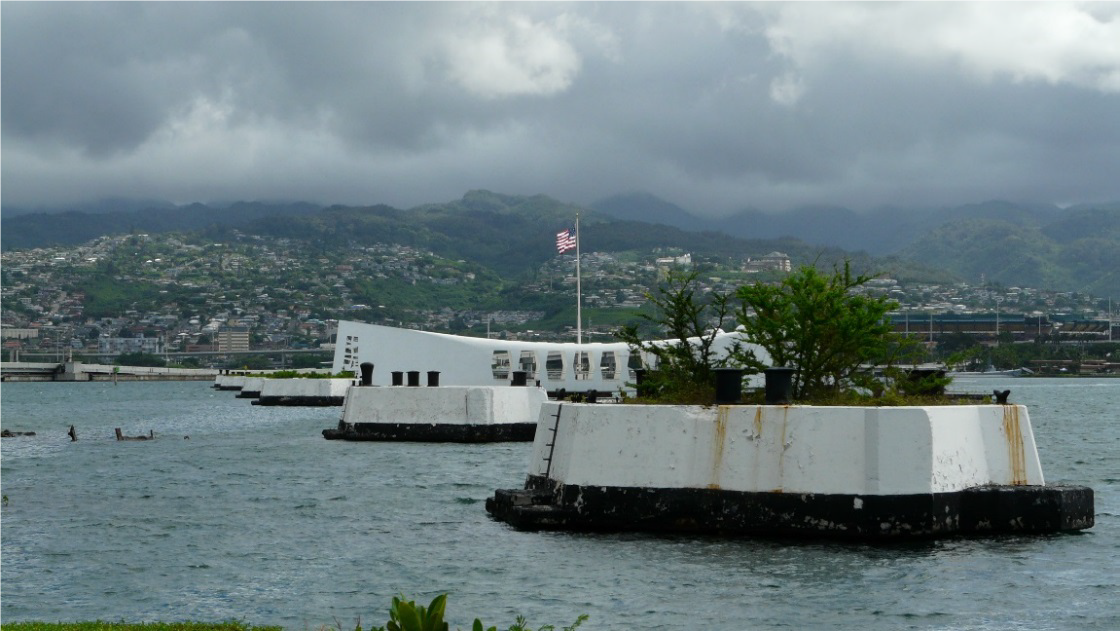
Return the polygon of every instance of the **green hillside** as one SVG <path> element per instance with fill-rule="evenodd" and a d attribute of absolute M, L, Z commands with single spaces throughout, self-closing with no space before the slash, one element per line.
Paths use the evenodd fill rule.
<path fill-rule="evenodd" d="M 1051 224 L 1043 225 L 988 219 L 964 219 L 950 222 L 923 235 L 900 252 L 901 257 L 927 265 L 944 269 L 974 283 L 982 279 L 1007 285 L 1021 285 L 1053 290 L 1086 292 L 1104 296 L 1120 294 L 1120 211 L 1090 210 L 1068 214 Z"/>
<path fill-rule="evenodd" d="M 145 209 L 4 216 L 0 239 L 4 250 L 84 243 L 101 235 L 180 232 L 198 234 L 214 242 L 231 242 L 246 234 L 291 239 L 326 253 L 344 246 L 380 243 L 400 244 L 432 252 L 446 260 L 471 262 L 503 279 L 526 278 L 555 255 L 555 233 L 573 226 L 579 213 L 583 250 L 615 253 L 665 251 L 690 252 L 698 262 L 721 263 L 781 250 L 797 264 L 814 263 L 826 267 L 850 257 L 858 271 L 918 282 L 988 281 L 1047 289 L 1120 296 L 1120 204 L 1090 205 L 1067 209 L 996 202 L 968 205 L 928 214 L 892 209 L 866 215 L 822 209 L 805 209 L 782 216 L 755 213 L 738 217 L 737 230 L 695 218 L 650 196 L 633 196 L 615 201 L 612 216 L 609 203 L 591 210 L 540 195 L 521 197 L 476 189 L 460 199 L 402 210 L 385 205 L 319 207 L 304 203 L 239 203 L 219 208 L 198 204 L 177 207 L 157 206 Z M 865 252 L 894 252 L 888 258 L 806 242 L 879 244 Z M 636 220 L 644 215 L 653 220 L 673 220 L 671 225 Z M 793 236 L 760 239 L 779 233 Z"/>

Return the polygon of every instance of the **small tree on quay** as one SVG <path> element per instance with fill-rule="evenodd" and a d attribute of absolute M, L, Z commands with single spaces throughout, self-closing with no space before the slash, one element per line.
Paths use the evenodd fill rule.
<path fill-rule="evenodd" d="M 849 261 L 827 275 L 810 266 L 803 266 L 791 273 L 777 285 L 754 284 L 741 287 L 736 292 L 739 305 L 735 315 L 740 328 L 752 342 L 761 346 L 769 353 L 775 366 L 796 368 L 793 385 L 793 398 L 801 400 L 833 396 L 853 386 L 862 386 L 874 391 L 881 388 L 870 375 L 861 372 L 861 366 L 872 363 L 888 363 L 912 346 L 904 337 L 893 332 L 886 314 L 897 307 L 897 303 L 881 296 L 869 296 L 853 291 L 870 281 L 872 276 L 852 274 Z M 757 368 L 761 367 L 754 354 L 740 346 L 731 353 L 740 365 Z"/>
<path fill-rule="evenodd" d="M 641 340 L 636 326 L 626 325 L 615 335 L 630 346 L 632 353 L 640 351 L 653 356 L 655 360 L 643 383 L 638 396 L 686 402 L 701 402 L 714 398 L 714 369 L 724 364 L 724 359 L 716 357 L 712 347 L 716 336 L 732 312 L 728 295 L 716 292 L 709 293 L 703 302 L 697 295 L 697 271 L 685 272 L 673 269 L 669 271 L 665 283 L 659 286 L 656 293 L 646 292 L 646 298 L 657 308 L 657 316 L 640 314 L 642 318 L 656 325 L 666 333 L 667 340 L 656 343 Z"/>

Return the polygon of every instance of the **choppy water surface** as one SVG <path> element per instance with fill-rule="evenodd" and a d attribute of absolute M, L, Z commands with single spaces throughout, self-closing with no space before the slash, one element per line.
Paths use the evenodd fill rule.
<path fill-rule="evenodd" d="M 1120 380 L 960 380 L 955 388 L 977 391 L 1010 387 L 1013 402 L 1027 403 L 1047 481 L 1086 484 L 1096 491 L 1097 524 L 1086 534 L 958 540 L 906 545 L 865 545 L 715 538 L 519 533 L 487 518 L 482 502 L 496 489 L 521 486 L 527 468 L 530 444 L 458 445 L 326 442 L 319 431 L 336 423 L 340 408 L 264 408 L 198 383 L 3 384 L 1 392 L 3 428 L 39 432 L 36 437 L 2 439 L 2 556 L 0 562 L 3 620 L 240 620 L 303 629 L 384 621 L 389 598 L 399 592 L 423 600 L 448 591 L 451 625 L 466 628 L 475 616 L 504 628 L 521 612 L 535 625 L 571 623 L 579 613 L 591 614 L 586 629 L 1120 629 Z M 127 434 L 157 433 L 155 442 L 116 442 L 113 427 Z M 71 444 L 65 430 L 73 423 L 80 439 Z"/>

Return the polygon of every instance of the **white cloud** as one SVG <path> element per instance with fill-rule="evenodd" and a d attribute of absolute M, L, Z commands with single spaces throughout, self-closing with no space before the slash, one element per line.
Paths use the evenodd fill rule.
<path fill-rule="evenodd" d="M 328 203 L 386 203 L 403 207 L 455 197 L 474 187 L 524 195 L 542 193 L 581 204 L 625 190 L 647 190 L 699 213 L 725 213 L 748 205 L 775 210 L 810 202 L 863 206 L 921 200 L 945 204 L 997 197 L 1075 200 L 1117 198 L 1116 157 L 1120 141 L 1120 4 L 826 3 L 16 3 L 3 19 L 3 188 L 5 204 L 46 204 L 105 196 L 163 197 L 179 201 L 286 197 Z"/>
<path fill-rule="evenodd" d="M 787 59 L 798 71 L 809 72 L 816 65 L 843 53 L 860 60 L 894 60 L 928 66 L 949 65 L 982 82 L 1006 78 L 1016 82 L 1042 81 L 1051 84 L 1065 84 L 1106 93 L 1120 93 L 1120 4 L 1034 3 L 967 3 L 792 3 L 762 7 L 770 22 L 765 32 L 774 53 Z M 778 90 L 775 97 L 788 97 L 788 91 Z"/>
<path fill-rule="evenodd" d="M 525 95 L 552 95 L 568 89 L 579 73 L 581 65 L 580 55 L 568 40 L 562 20 L 536 21 L 522 14 L 505 12 L 497 13 L 487 9 L 461 24 L 456 30 L 443 35 L 442 51 L 451 80 L 476 95 L 485 98 L 498 98 Z"/>
<path fill-rule="evenodd" d="M 770 89 L 770 98 L 781 105 L 790 106 L 795 105 L 804 93 L 805 89 L 804 83 L 799 75 L 789 72 L 776 78 L 771 82 Z"/>

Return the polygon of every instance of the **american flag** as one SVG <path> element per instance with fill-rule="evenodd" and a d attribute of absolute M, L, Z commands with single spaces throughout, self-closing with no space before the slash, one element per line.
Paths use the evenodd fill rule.
<path fill-rule="evenodd" d="M 577 245 L 575 236 L 569 228 L 558 233 L 557 234 L 557 251 L 561 254 L 569 250 L 576 249 Z"/>

